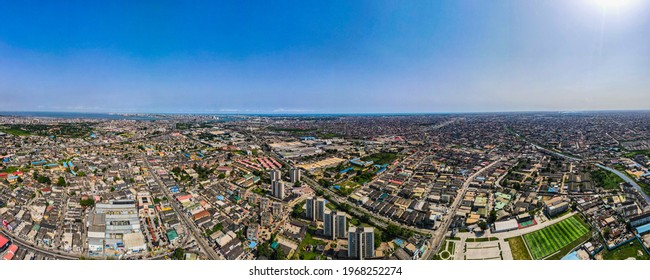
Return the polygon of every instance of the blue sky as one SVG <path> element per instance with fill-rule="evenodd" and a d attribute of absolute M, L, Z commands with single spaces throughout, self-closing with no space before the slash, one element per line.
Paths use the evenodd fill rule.
<path fill-rule="evenodd" d="M 486 1 L 304 1 L 297 1 L 137 1 L 81 1 L 63 6 L 41 1 L 0 1 L 0 111 L 156 112 L 183 113 L 330 113 L 519 111 L 545 110 L 650 109 L 650 10 L 646 1 L 622 0 L 630 3 L 619 6 L 600 5 L 597 0 L 549 1 Z"/>

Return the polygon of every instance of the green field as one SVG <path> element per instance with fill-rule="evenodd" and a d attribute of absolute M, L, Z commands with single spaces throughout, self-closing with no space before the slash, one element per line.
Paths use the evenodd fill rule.
<path fill-rule="evenodd" d="M 596 186 L 601 187 L 608 190 L 614 189 L 618 189 L 619 184 L 625 182 L 620 177 L 612 172 L 600 169 L 598 169 L 591 172 L 591 176 L 593 180 L 596 184 Z"/>
<path fill-rule="evenodd" d="M 577 246 L 576 241 L 582 240 L 584 236 L 588 234 L 590 228 L 579 218 L 574 216 L 560 222 L 531 233 L 524 235 L 524 239 L 529 248 L 534 259 L 541 259 L 550 255 L 570 245 L 573 246 Z"/>
<path fill-rule="evenodd" d="M 628 244 L 623 245 L 611 251 L 606 249 L 602 254 L 604 260 L 625 260 L 629 258 L 633 258 L 637 260 L 646 260 L 650 259 L 650 258 L 643 248 L 641 244 L 637 241 L 633 241 Z"/>
<path fill-rule="evenodd" d="M 17 128 L 12 128 L 10 129 L 1 129 L 0 131 L 5 132 L 5 133 L 17 136 L 26 136 L 32 134 L 28 131 L 27 131 Z"/>
<path fill-rule="evenodd" d="M 510 238 L 506 240 L 509 244 L 513 257 L 514 260 L 531 260 L 531 257 L 527 249 L 521 236 L 517 236 L 517 237 Z"/>

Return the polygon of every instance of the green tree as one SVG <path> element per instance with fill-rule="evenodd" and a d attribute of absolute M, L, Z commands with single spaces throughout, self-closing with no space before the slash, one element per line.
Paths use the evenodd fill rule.
<path fill-rule="evenodd" d="M 375 248 L 379 248 L 383 239 L 382 232 L 379 230 L 375 228 L 374 231 L 374 244 Z"/>
<path fill-rule="evenodd" d="M 285 260 L 286 258 L 285 254 L 284 254 L 283 250 L 282 250 L 278 247 L 275 251 L 271 259 L 276 260 Z"/>
<path fill-rule="evenodd" d="M 304 211 L 303 206 L 304 206 L 306 202 L 304 201 L 295 205 L 294 206 L 292 212 L 292 217 L 295 218 L 299 218 L 303 216 L 304 215 Z"/>
<path fill-rule="evenodd" d="M 80 201 L 80 205 L 86 207 L 94 206 L 95 202 L 94 199 L 90 198 L 86 199 L 81 199 Z"/>
<path fill-rule="evenodd" d="M 603 235 L 605 238 L 609 238 L 611 234 L 611 228 L 609 227 L 605 227 L 603 230 Z"/>
<path fill-rule="evenodd" d="M 495 210 L 491 210 L 489 214 L 488 221 L 488 223 L 494 223 L 496 221 L 497 217 L 497 212 Z"/>
<path fill-rule="evenodd" d="M 180 248 L 176 248 L 178 249 L 175 249 L 173 254 L 172 257 L 173 259 L 178 260 L 184 260 L 185 258 L 185 254 L 184 249 Z"/>
<path fill-rule="evenodd" d="M 39 175 L 37 179 L 37 182 L 44 184 L 51 184 L 51 181 L 49 177 L 45 176 L 43 176 Z"/>
<path fill-rule="evenodd" d="M 56 185 L 62 187 L 63 187 L 67 185 L 65 180 L 64 177 L 60 176 L 57 181 Z"/>
<path fill-rule="evenodd" d="M 258 257 L 262 256 L 266 257 L 270 259 L 271 254 L 271 250 L 270 245 L 268 242 L 264 242 L 264 243 L 258 245 L 257 249 L 257 253 Z"/>

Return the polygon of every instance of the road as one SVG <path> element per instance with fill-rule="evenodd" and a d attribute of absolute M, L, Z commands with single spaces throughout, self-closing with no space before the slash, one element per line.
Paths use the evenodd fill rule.
<path fill-rule="evenodd" d="M 193 222 L 186 216 L 184 212 L 179 209 L 175 200 L 175 199 L 162 181 L 158 176 L 152 169 L 149 161 L 147 157 L 145 156 L 144 160 L 151 175 L 162 189 L 169 202 L 173 209 L 178 215 L 181 219 L 199 245 L 202 251 L 206 253 L 210 259 L 216 260 L 225 259 L 216 253 L 213 249 L 206 241 L 203 237 L 201 233 Z"/>
<path fill-rule="evenodd" d="M 39 248 L 34 245 L 21 240 L 17 238 L 12 234 L 7 231 L 3 228 L 1 228 L 2 233 L 8 237 L 11 237 L 11 241 L 15 244 L 22 248 L 26 248 L 39 253 L 43 255 L 57 259 L 70 260 L 77 260 L 81 257 L 79 256 L 65 253 L 57 251 L 55 251 Z"/>
<path fill-rule="evenodd" d="M 502 158 L 495 161 L 474 173 L 469 177 L 465 181 L 460 190 L 459 195 L 457 195 L 452 205 L 451 209 L 448 213 L 449 217 L 445 220 L 443 226 L 438 229 L 436 233 L 431 237 L 429 249 L 424 255 L 423 259 L 429 259 L 431 255 L 435 252 L 437 252 L 444 239 L 455 214 L 459 207 L 468 187 L 472 183 L 474 179 L 488 169 L 492 167 L 503 160 Z"/>
<path fill-rule="evenodd" d="M 626 175 L 616 169 L 610 168 L 600 164 L 595 164 L 596 166 L 600 168 L 611 172 L 615 174 L 630 184 L 643 196 L 646 201 L 650 204 L 650 198 L 636 182 Z"/>

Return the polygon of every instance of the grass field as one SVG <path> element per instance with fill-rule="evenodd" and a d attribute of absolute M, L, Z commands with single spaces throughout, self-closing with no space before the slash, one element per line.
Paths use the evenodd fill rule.
<path fill-rule="evenodd" d="M 517 237 L 510 238 L 506 240 L 509 244 L 513 257 L 514 260 L 531 260 L 531 257 L 525 245 L 524 241 L 521 236 L 517 236 Z"/>
<path fill-rule="evenodd" d="M 589 228 L 581 219 L 576 216 L 574 216 L 560 222 L 531 233 L 524 235 L 524 239 L 529 248 L 534 259 L 541 259 L 550 255 L 569 245 L 571 245 L 576 241 L 582 239 L 589 232 Z"/>
<path fill-rule="evenodd" d="M 14 128 L 10 128 L 12 129 L 4 129 L 0 130 L 1 131 L 6 133 L 9 134 L 17 136 L 26 136 L 32 134 L 28 131 L 27 131 L 20 129 Z"/>
<path fill-rule="evenodd" d="M 602 255 L 604 260 L 625 260 L 629 258 L 634 258 L 638 260 L 646 260 L 650 259 L 648 255 L 645 251 L 641 246 L 643 246 L 637 241 L 633 241 L 628 244 L 623 245 L 611 251 L 606 249 Z"/>
<path fill-rule="evenodd" d="M 597 169 L 593 171 L 592 170 L 591 175 L 597 186 L 602 187 L 609 190 L 614 189 L 618 189 L 619 184 L 625 182 L 620 177 L 612 172 L 600 169 Z"/>

